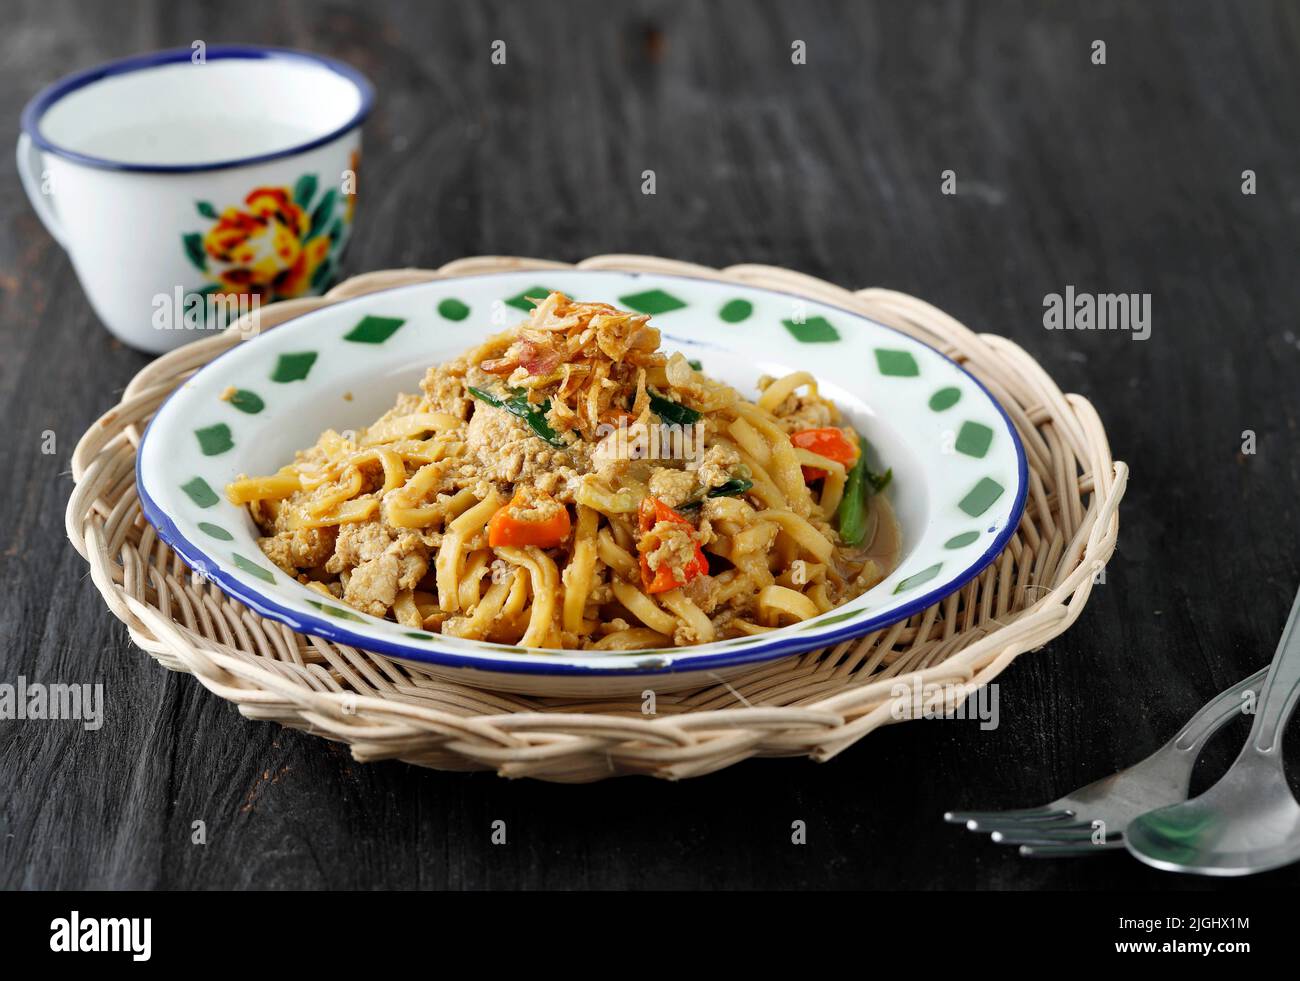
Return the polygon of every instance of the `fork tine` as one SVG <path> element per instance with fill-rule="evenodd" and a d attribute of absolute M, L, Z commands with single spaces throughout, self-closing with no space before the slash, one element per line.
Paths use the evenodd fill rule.
<path fill-rule="evenodd" d="M 994 815 L 981 819 L 972 819 L 967 822 L 968 830 L 979 832 L 990 832 L 1003 829 L 1018 829 L 1055 828 L 1076 823 L 1075 815 L 1071 812 L 1062 810 L 1048 816 L 1020 817 L 1013 815 Z"/>
<path fill-rule="evenodd" d="M 1020 844 L 1019 853 L 1022 857 L 1041 858 L 1064 857 L 1073 857 L 1096 854 L 1123 849 L 1123 840 L 1121 835 L 1102 844 Z"/>
<path fill-rule="evenodd" d="M 1014 829 L 996 830 L 991 833 L 991 838 L 995 843 L 1004 844 L 1067 843 L 1090 842 L 1095 832 L 1089 824 L 1075 824 L 1070 826 L 1057 829 Z"/>
<path fill-rule="evenodd" d="M 1047 805 L 1041 807 L 995 811 L 950 811 L 943 814 L 946 822 L 970 825 L 970 821 L 977 821 L 1002 818 L 1022 819 L 1027 821 L 1036 820 L 1053 820 L 1066 813 L 1060 809 Z"/>

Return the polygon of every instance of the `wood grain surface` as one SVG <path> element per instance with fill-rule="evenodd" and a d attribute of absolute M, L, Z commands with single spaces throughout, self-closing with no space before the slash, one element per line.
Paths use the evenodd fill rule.
<path fill-rule="evenodd" d="M 972 720 L 889 726 L 824 766 L 801 760 L 754 761 L 681 785 L 631 778 L 575 788 L 352 761 L 344 748 L 242 717 L 231 706 L 136 650 L 102 604 L 62 529 L 71 447 L 147 359 L 115 342 L 95 320 L 66 257 L 38 224 L 10 165 L 0 168 L 0 404 L 6 473 L 0 515 L 0 680 L 104 684 L 104 727 L 92 733 L 69 721 L 0 721 L 0 886 L 11 888 L 466 888 L 851 887 L 934 889 L 1241 888 L 1150 871 L 1121 854 L 1067 862 L 1028 861 L 941 822 L 944 809 L 1035 805 L 1132 762 L 1156 748 L 1206 699 L 1270 659 L 1299 578 L 1300 273 L 1300 5 L 1284 2 L 1097 2 L 1078 6 L 1025 3 L 526 3 L 86 2 L 14 0 L 0 36 L 0 114 L 13 138 L 23 102 L 53 78 L 112 57 L 200 40 L 287 44 L 347 59 L 375 80 L 380 98 L 366 132 L 356 231 L 346 273 L 495 253 L 573 260 L 607 251 L 657 254 L 719 266 L 750 261 L 788 266 L 848 286 L 883 285 L 924 296 L 974 328 L 1014 338 L 1070 390 L 1093 399 L 1133 477 L 1122 511 L 1119 551 L 1077 625 L 1044 650 L 1024 656 L 999 679 L 1000 726 L 986 733 Z M 1066 289 L 1151 294 L 1152 335 L 1044 330 L 1043 297 Z M 1197 787 L 1223 771 L 1245 734 L 1244 719 L 1209 749 Z M 1296 867 L 1254 883 L 1300 884 Z M 958 194 L 941 194 L 942 171 L 955 171 Z M 641 194 L 642 171 L 655 170 L 657 194 Z M 507 64 L 490 62 L 495 39 L 507 42 Z M 791 64 L 793 41 L 806 42 L 807 64 Z M 1242 194 L 1243 170 L 1256 172 L 1257 194 Z M 807 822 L 807 844 L 791 843 L 794 821 Z M 495 820 L 506 821 L 507 844 L 490 842 Z M 1092 64 L 1093 41 L 1106 41 L 1106 65 Z M 192 844 L 192 822 L 202 820 L 208 843 Z"/>

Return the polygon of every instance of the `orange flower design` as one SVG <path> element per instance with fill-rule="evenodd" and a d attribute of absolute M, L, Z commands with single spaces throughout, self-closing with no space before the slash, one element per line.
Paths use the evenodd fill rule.
<path fill-rule="evenodd" d="M 300 296 L 308 291 L 314 274 L 329 255 L 333 243 L 326 229 L 312 235 L 312 217 L 294 201 L 291 189 L 262 187 L 251 191 L 244 200 L 245 208 L 228 207 L 202 239 L 203 250 L 217 279 L 219 292 L 255 294 L 267 301 Z"/>

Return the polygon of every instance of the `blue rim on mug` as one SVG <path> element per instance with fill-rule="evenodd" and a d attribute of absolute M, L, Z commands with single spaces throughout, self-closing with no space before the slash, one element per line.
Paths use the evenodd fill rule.
<path fill-rule="evenodd" d="M 63 77 L 42 90 L 27 103 L 21 115 L 21 127 L 38 149 L 86 166 L 117 171 L 152 173 L 188 173 L 219 170 L 262 163 L 293 156 L 331 142 L 361 125 L 373 109 L 375 89 L 366 76 L 348 64 L 329 57 L 295 49 L 251 44 L 210 45 L 205 52 L 206 61 L 235 59 L 254 60 L 286 59 L 310 62 L 341 76 L 355 86 L 360 96 L 359 108 L 346 123 L 321 135 L 277 151 L 219 161 L 188 164 L 147 164 L 116 161 L 81 153 L 53 143 L 40 130 L 41 119 L 53 105 L 69 94 L 106 78 L 191 60 L 193 52 L 190 48 L 167 49 L 115 60 Z"/>

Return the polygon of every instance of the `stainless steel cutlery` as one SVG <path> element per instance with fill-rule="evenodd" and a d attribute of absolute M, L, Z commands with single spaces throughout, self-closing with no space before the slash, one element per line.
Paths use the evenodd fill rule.
<path fill-rule="evenodd" d="M 1282 734 L 1300 696 L 1300 596 L 1298 592 L 1272 664 L 1219 694 L 1200 709 L 1171 741 L 1136 765 L 1040 807 L 1016 810 L 947 812 L 945 819 L 991 835 L 995 842 L 1018 845 L 1022 855 L 1043 857 L 1084 855 L 1125 848 L 1140 860 L 1160 869 L 1224 876 L 1260 872 L 1300 860 L 1300 809 L 1287 782 L 1281 759 Z M 1201 749 L 1212 735 L 1242 712 L 1254 712 L 1254 721 L 1246 743 L 1230 770 L 1202 795 L 1188 800 L 1191 775 Z"/>
<path fill-rule="evenodd" d="M 1194 715 L 1177 735 L 1139 764 L 1087 785 L 1042 807 L 997 811 L 955 811 L 944 814 L 947 821 L 965 824 L 971 831 L 990 832 L 995 842 L 1020 845 L 1021 854 L 1040 857 L 1084 854 L 1103 849 L 1122 849 L 1124 835 L 1133 819 L 1149 811 L 1187 800 L 1192 771 L 1200 751 L 1212 735 L 1242 712 L 1246 692 L 1257 692 L 1269 669 L 1263 669 L 1214 697 Z"/>

